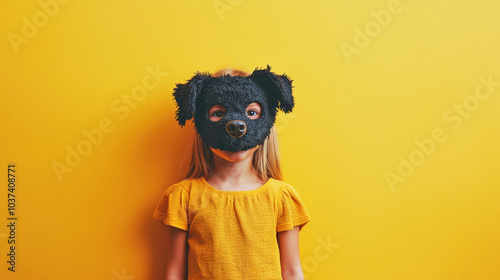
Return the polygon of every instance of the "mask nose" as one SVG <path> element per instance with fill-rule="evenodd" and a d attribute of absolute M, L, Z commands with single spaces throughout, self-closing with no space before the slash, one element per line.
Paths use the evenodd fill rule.
<path fill-rule="evenodd" d="M 246 129 L 247 129 L 245 122 L 244 122 L 240 120 L 235 120 L 228 122 L 226 125 L 226 130 L 230 136 L 234 138 L 238 138 L 242 136 L 246 133 Z"/>

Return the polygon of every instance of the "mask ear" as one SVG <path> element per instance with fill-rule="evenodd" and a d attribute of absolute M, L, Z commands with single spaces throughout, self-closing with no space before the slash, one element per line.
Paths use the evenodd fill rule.
<path fill-rule="evenodd" d="M 250 76 L 251 80 L 252 79 L 266 91 L 269 97 L 279 102 L 278 107 L 280 109 L 285 113 L 291 112 L 294 106 L 294 99 L 292 93 L 292 82 L 294 81 L 284 74 L 282 75 L 277 75 L 270 71 L 271 67 L 267 64 L 267 68 L 260 70 L 256 68 Z"/>
<path fill-rule="evenodd" d="M 198 96 L 201 91 L 204 81 L 212 76 L 207 72 L 207 73 L 196 72 L 195 76 L 192 77 L 188 82 L 183 84 L 177 83 L 173 95 L 177 104 L 176 118 L 180 126 L 184 126 L 186 121 L 191 119 L 194 117 L 196 108 L 196 100 Z"/>

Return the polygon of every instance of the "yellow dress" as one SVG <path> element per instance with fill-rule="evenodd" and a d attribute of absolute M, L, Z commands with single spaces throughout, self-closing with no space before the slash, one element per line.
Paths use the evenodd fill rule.
<path fill-rule="evenodd" d="M 167 188 L 160 199 L 152 217 L 165 224 L 188 231 L 188 280 L 208 279 L 215 280 L 263 279 L 267 280 L 282 279 L 281 274 L 280 256 L 277 238 L 277 232 L 289 230 L 298 225 L 300 231 L 311 219 L 296 189 L 283 181 L 271 178 L 263 185 L 257 189 L 248 191 L 221 191 L 211 186 L 204 178 L 200 177 L 195 179 L 186 179 Z"/>

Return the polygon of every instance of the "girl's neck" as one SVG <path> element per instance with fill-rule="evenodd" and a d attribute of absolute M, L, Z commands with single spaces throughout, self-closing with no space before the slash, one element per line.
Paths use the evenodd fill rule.
<path fill-rule="evenodd" d="M 215 171 L 209 174 L 206 180 L 221 188 L 235 188 L 243 186 L 256 185 L 261 185 L 264 183 L 260 179 L 258 174 L 252 164 L 253 157 L 250 156 L 240 161 L 229 161 L 218 156 L 214 155 Z"/>

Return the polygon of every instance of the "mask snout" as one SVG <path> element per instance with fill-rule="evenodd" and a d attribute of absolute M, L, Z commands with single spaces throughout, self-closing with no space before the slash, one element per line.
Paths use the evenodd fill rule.
<path fill-rule="evenodd" d="M 229 122 L 228 122 L 225 127 L 227 132 L 230 136 L 234 138 L 238 138 L 242 136 L 246 133 L 247 129 L 246 123 L 244 121 L 240 120 L 234 120 Z"/>

